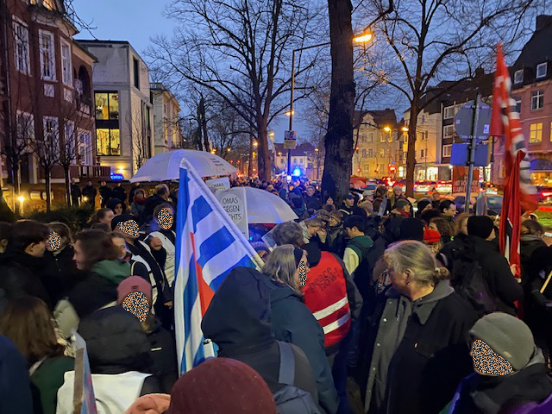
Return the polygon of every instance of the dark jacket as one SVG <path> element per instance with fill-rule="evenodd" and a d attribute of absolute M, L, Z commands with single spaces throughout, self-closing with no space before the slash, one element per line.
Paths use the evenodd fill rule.
<path fill-rule="evenodd" d="M 0 413 L 8 413 L 33 414 L 33 402 L 31 394 L 31 388 L 27 362 L 24 358 L 18 351 L 15 346 L 7 337 L 0 335 Z"/>
<path fill-rule="evenodd" d="M 537 350 L 529 365 L 512 375 L 500 376 L 485 376 L 474 373 L 464 379 L 459 386 L 449 412 L 453 414 L 509 414 L 515 412 L 520 407 L 530 402 L 543 403 L 552 393 L 552 380 L 548 377 L 544 359 L 540 350 Z M 539 411 L 543 413 L 550 411 Z"/>
<path fill-rule="evenodd" d="M 145 206 L 143 213 L 144 221 L 148 222 L 152 219 L 154 210 L 157 206 L 166 203 L 172 204 L 169 201 L 164 199 L 158 195 L 154 194 L 146 199 Z M 177 211 L 174 207 L 172 211 Z"/>
<path fill-rule="evenodd" d="M 112 194 L 112 190 L 106 185 L 107 186 L 100 186 L 99 188 L 99 192 L 102 199 L 102 205 L 106 206 L 105 205 L 110 198 L 111 198 Z"/>
<path fill-rule="evenodd" d="M 78 332 L 86 342 L 92 374 L 118 374 L 131 371 L 135 371 L 147 373 L 152 373 L 153 369 L 150 357 L 150 346 L 146 333 L 142 328 L 138 319 L 132 314 L 119 306 L 113 306 L 95 311 L 81 321 Z"/>
<path fill-rule="evenodd" d="M 334 384 L 330 367 L 324 351 L 324 333 L 322 328 L 311 312 L 302 302 L 299 296 L 289 287 L 272 281 L 267 276 L 264 280 L 270 292 L 272 316 L 272 330 L 277 340 L 297 345 L 305 354 L 309 360 L 318 391 L 320 405 L 327 413 L 334 413 L 338 410 L 339 400 Z"/>
<path fill-rule="evenodd" d="M 308 209 L 320 210 L 322 207 L 322 200 L 318 197 L 315 195 L 311 196 L 313 197 L 305 196 L 304 198 L 307 210 Z"/>
<path fill-rule="evenodd" d="M 71 184 L 70 188 L 71 196 L 72 200 L 74 204 L 77 203 L 81 196 L 82 195 L 81 190 L 78 184 L 74 183 L 76 184 Z"/>
<path fill-rule="evenodd" d="M 499 251 L 498 247 L 493 243 L 476 236 L 467 236 L 466 243 L 471 244 L 475 250 L 477 259 L 480 265 L 484 270 L 484 274 L 487 279 L 490 292 L 496 299 L 498 310 L 511 314 L 515 314 L 515 306 L 513 302 L 523 300 L 523 290 L 521 284 L 517 282 L 512 273 L 509 265 L 506 259 Z"/>
<path fill-rule="evenodd" d="M 120 282 L 130 275 L 130 264 L 116 260 L 114 261 L 105 260 L 95 264 L 90 272 L 83 281 L 78 284 L 69 294 L 68 298 L 75 310 L 78 316 L 82 319 L 88 316 L 93 312 L 117 300 L 117 288 Z"/>
<path fill-rule="evenodd" d="M 37 297 L 43 300 L 51 307 L 53 304 L 45 286 L 45 280 L 43 280 L 45 263 L 43 258 L 36 258 L 21 252 L 7 252 L 1 256 L 0 263 L 0 289 L 2 289 L 7 300 L 10 300 L 29 295 Z"/>
<path fill-rule="evenodd" d="M 35 408 L 35 413 L 40 414 L 56 414 L 57 394 L 59 389 L 64 383 L 64 376 L 66 372 L 74 370 L 74 359 L 66 356 L 49 357 L 41 363 L 31 376 L 31 380 L 33 392 L 33 404 Z"/>
<path fill-rule="evenodd" d="M 153 373 L 159 381 L 163 393 L 170 394 L 172 388 L 178 377 L 176 345 L 174 336 L 167 330 L 163 328 L 159 319 L 150 314 L 150 322 L 147 327 L 146 331 L 150 349 L 149 353 L 152 364 Z"/>
<path fill-rule="evenodd" d="M 111 197 L 116 198 L 117 198 L 123 202 L 124 203 L 125 203 L 127 199 L 126 190 L 121 186 L 116 186 L 112 189 L 111 193 Z"/>
<path fill-rule="evenodd" d="M 78 271 L 74 260 L 73 259 L 74 251 L 72 245 L 67 245 L 63 250 L 56 255 L 49 251 L 45 252 L 44 257 L 46 264 L 47 273 L 51 276 L 55 284 L 55 288 L 53 291 L 49 289 L 50 295 L 54 304 L 66 296 L 84 277 L 83 272 Z"/>
<path fill-rule="evenodd" d="M 381 379 L 386 379 L 385 395 L 381 406 L 371 406 L 370 414 L 437 414 L 451 399 L 459 381 L 471 371 L 472 364 L 466 340 L 468 332 L 476 320 L 476 316 L 470 305 L 466 302 L 452 289 L 446 280 L 437 284 L 433 292 L 413 303 L 389 287 L 379 298 L 374 312 L 369 319 L 369 335 L 367 351 L 370 356 L 365 367 L 368 377 L 366 392 L 366 409 L 375 401 L 372 395 L 377 379 L 373 372 L 381 372 Z M 402 323 L 403 328 L 398 330 L 402 334 L 397 338 L 393 331 L 393 326 Z M 382 360 L 388 353 L 389 347 L 397 347 L 385 364 Z M 398 339 L 398 345 L 393 343 Z"/>
<path fill-rule="evenodd" d="M 87 185 L 83 188 L 82 192 L 82 196 L 87 197 L 88 199 L 88 203 L 90 204 L 94 204 L 96 195 L 97 195 L 97 191 L 93 186 L 89 186 Z"/>
<path fill-rule="evenodd" d="M 129 194 L 128 200 L 129 206 L 134 200 L 134 196 L 136 191 L 141 188 L 139 184 L 133 184 L 131 187 Z"/>
<path fill-rule="evenodd" d="M 233 269 L 229 275 L 218 289 L 205 314 L 202 321 L 202 329 L 206 338 L 210 339 L 219 346 L 219 356 L 235 359 L 245 363 L 257 371 L 263 378 L 273 393 L 281 389 L 285 385 L 278 383 L 279 375 L 280 353 L 278 345 L 271 330 L 271 315 L 269 291 L 264 281 L 265 276 L 252 268 L 238 267 Z M 317 389 L 307 357 L 297 346 L 292 345 L 295 358 L 295 378 L 294 385 L 310 393 L 313 397 L 314 401 L 318 401 Z"/>
<path fill-rule="evenodd" d="M 538 249 L 547 247 L 546 243 L 539 236 L 528 234 L 526 235 L 522 235 L 520 239 L 520 252 L 521 266 L 522 286 L 526 286 L 531 278 L 531 275 L 538 271 L 539 264 L 534 260 L 532 260 L 533 253 Z"/>

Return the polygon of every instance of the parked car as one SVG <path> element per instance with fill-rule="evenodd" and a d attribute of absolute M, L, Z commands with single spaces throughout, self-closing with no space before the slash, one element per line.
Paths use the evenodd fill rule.
<path fill-rule="evenodd" d="M 430 192 L 433 188 L 437 188 L 437 182 L 435 181 L 416 181 L 414 187 L 414 192 L 417 193 L 426 193 Z"/>
<path fill-rule="evenodd" d="M 499 195 L 487 194 L 486 196 L 487 208 L 487 214 L 493 216 L 500 215 L 502 208 L 503 200 L 503 196 Z M 457 193 L 453 193 L 445 198 L 452 200 L 456 206 L 458 213 L 461 213 L 465 211 L 465 194 Z M 470 199 L 470 203 L 469 212 L 472 213 L 477 210 L 477 199 L 478 193 L 472 193 Z"/>
<path fill-rule="evenodd" d="M 452 181 L 441 180 L 437 182 L 437 184 L 436 188 L 439 193 L 444 194 L 452 193 Z"/>
<path fill-rule="evenodd" d="M 361 190 L 366 191 L 376 191 L 378 185 L 374 183 L 369 182 L 371 183 L 367 183 L 367 185 Z"/>

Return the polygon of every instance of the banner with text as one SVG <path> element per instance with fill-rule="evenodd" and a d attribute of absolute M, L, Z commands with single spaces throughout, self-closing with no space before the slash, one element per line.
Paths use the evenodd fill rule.
<path fill-rule="evenodd" d="M 454 166 L 453 169 L 453 180 L 452 184 L 453 186 L 452 193 L 465 193 L 467 189 L 468 167 Z M 479 168 L 474 168 L 473 174 L 472 187 L 471 185 L 472 192 L 476 192 L 478 188 L 479 178 Z"/>
<path fill-rule="evenodd" d="M 245 188 L 236 187 L 228 190 L 218 190 L 215 194 L 216 197 L 221 204 L 223 208 L 228 214 L 232 220 L 245 237 L 249 239 L 248 223 L 247 204 Z"/>

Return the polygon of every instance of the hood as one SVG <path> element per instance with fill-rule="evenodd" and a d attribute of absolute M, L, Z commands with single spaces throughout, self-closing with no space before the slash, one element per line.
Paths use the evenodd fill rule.
<path fill-rule="evenodd" d="M 358 236 L 351 239 L 351 242 L 354 242 L 355 245 L 364 250 L 370 249 L 373 245 L 374 244 L 371 238 L 367 236 Z"/>
<path fill-rule="evenodd" d="M 122 204 L 123 206 L 123 212 L 124 210 L 124 202 L 117 198 L 112 198 L 106 203 L 106 207 L 114 211 L 115 207 L 119 204 Z"/>
<path fill-rule="evenodd" d="M 217 290 L 203 318 L 201 326 L 205 337 L 210 339 L 219 346 L 219 356 L 230 357 L 259 351 L 267 348 L 274 340 L 271 330 L 270 290 L 265 282 L 266 277 L 253 268 L 241 267 L 235 267 Z"/>
<path fill-rule="evenodd" d="M 478 257 L 484 256 L 491 252 L 499 252 L 498 244 L 486 240 L 480 237 L 472 235 L 468 235 L 466 238 L 466 244 L 473 246 L 476 252 Z"/>
<path fill-rule="evenodd" d="M 100 276 L 114 285 L 118 286 L 120 282 L 130 276 L 131 268 L 129 264 L 125 262 L 117 260 L 106 260 L 96 263 L 92 268 L 92 272 Z"/>
<path fill-rule="evenodd" d="M 472 380 L 468 387 L 469 395 L 477 407 L 483 412 L 493 414 L 498 414 L 504 405 L 514 396 L 518 397 L 523 396 L 523 401 L 530 401 L 541 402 L 551 395 L 552 391 L 552 383 L 548 377 L 544 357 L 541 350 L 537 348 L 534 356 L 525 368 L 513 374 L 504 376 L 493 377 L 476 374 L 471 375 Z"/>

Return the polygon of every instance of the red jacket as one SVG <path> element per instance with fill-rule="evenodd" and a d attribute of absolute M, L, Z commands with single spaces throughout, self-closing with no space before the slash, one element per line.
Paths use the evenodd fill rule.
<path fill-rule="evenodd" d="M 305 286 L 302 288 L 304 304 L 309 308 L 324 330 L 325 338 L 325 348 L 338 342 L 346 336 L 349 331 L 351 323 L 351 315 L 346 283 L 343 267 L 337 259 L 330 252 L 321 252 L 321 258 L 319 263 L 315 266 L 310 268 Z"/>

